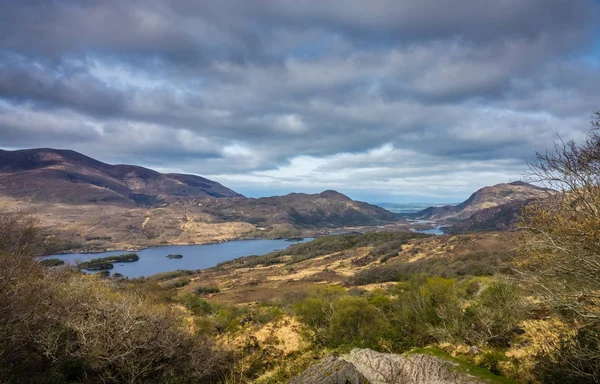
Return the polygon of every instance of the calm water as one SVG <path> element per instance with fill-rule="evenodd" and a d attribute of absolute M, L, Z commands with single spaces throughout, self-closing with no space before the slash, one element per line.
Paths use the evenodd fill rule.
<path fill-rule="evenodd" d="M 232 241 L 215 244 L 180 246 L 169 246 L 149 248 L 136 252 L 140 258 L 138 262 L 122 263 L 113 263 L 115 267 L 109 271 L 112 273 L 120 273 L 128 277 L 148 276 L 159 273 L 177 270 L 194 270 L 212 267 L 221 262 L 231 260 L 238 257 L 252 255 L 260 255 L 286 248 L 290 245 L 308 241 L 313 239 L 307 239 L 300 241 L 272 240 L 250 240 Z M 87 261 L 92 259 L 127 253 L 129 251 L 115 251 L 111 252 L 86 254 L 68 254 L 48 256 L 48 258 L 57 258 L 73 264 L 77 261 Z M 168 254 L 183 254 L 183 259 L 167 259 Z"/>
<path fill-rule="evenodd" d="M 413 232 L 421 233 L 426 234 L 440 235 L 444 235 L 444 232 L 441 230 L 442 226 L 436 226 L 435 228 L 423 230 L 413 230 Z"/>

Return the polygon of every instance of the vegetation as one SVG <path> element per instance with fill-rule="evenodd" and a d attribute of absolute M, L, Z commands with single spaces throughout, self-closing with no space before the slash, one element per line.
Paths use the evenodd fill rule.
<path fill-rule="evenodd" d="M 167 258 L 172 259 L 179 259 L 183 258 L 183 255 L 179 254 L 171 254 L 167 255 Z"/>
<path fill-rule="evenodd" d="M 54 258 L 50 258 L 52 259 L 44 259 L 40 260 L 40 262 L 43 266 L 48 267 L 52 267 L 64 265 L 65 263 L 63 260 Z"/>
<path fill-rule="evenodd" d="M 416 347 L 422 347 L 435 342 L 445 342 L 466 343 L 472 345 L 504 347 L 508 345 L 515 328 L 527 313 L 527 305 L 520 295 L 516 286 L 502 281 L 492 282 L 475 293 L 470 288 L 470 284 L 451 279 L 436 277 L 421 281 L 415 280 L 405 284 L 399 284 L 392 292 L 376 291 L 355 296 L 338 286 L 319 288 L 311 296 L 296 303 L 295 312 L 309 330 L 309 336 L 315 343 L 332 348 L 343 346 L 356 346 L 400 352 Z"/>
<path fill-rule="evenodd" d="M 218 287 L 214 286 L 200 286 L 195 289 L 195 292 L 198 294 L 209 294 L 216 293 L 220 292 L 220 289 Z"/>
<path fill-rule="evenodd" d="M 138 279 L 103 278 L 97 275 L 86 275 L 72 268 L 43 268 L 59 261 L 37 262 L 32 255 L 43 254 L 44 239 L 37 233 L 35 218 L 20 215 L 0 217 L 0 383 L 226 383 L 230 384 L 286 382 L 322 355 L 343 353 L 356 346 L 394 353 L 430 353 L 455 362 L 457 368 L 494 382 L 567 383 L 600 383 L 600 142 L 600 114 L 596 114 L 593 129 L 584 144 L 560 143 L 532 164 L 532 178 L 560 191 L 524 209 L 519 252 L 505 252 L 486 244 L 486 250 L 472 250 L 462 241 L 444 243 L 421 234 L 400 232 L 354 233 L 324 237 L 263 256 L 253 256 L 222 263 L 215 271 L 229 278 L 229 269 L 252 270 L 257 281 L 239 279 L 249 291 L 264 283 L 264 289 L 273 290 L 267 271 L 294 275 L 292 289 L 279 280 L 281 289 L 287 292 L 269 302 L 224 300 L 231 288 L 231 279 L 220 280 L 210 271 L 176 271 Z M 301 334 L 308 345 L 287 354 L 273 347 L 279 334 L 277 327 Z M 398 254 L 409 241 L 408 254 L 419 254 L 432 249 L 422 244 L 433 244 L 443 257 L 428 257 L 407 262 Z M 91 260 L 79 268 L 138 260 L 136 253 Z M 318 274 L 331 274 L 344 284 L 311 283 L 313 275 L 301 275 L 305 266 Z"/>
<path fill-rule="evenodd" d="M 89 270 L 104 270 L 113 269 L 114 267 L 113 263 L 122 262 L 134 262 L 139 260 L 139 256 L 134 253 L 129 253 L 116 256 L 110 256 L 102 258 L 96 258 L 86 262 L 82 262 L 78 264 L 78 268 Z"/>
<path fill-rule="evenodd" d="M 46 269 L 31 256 L 34 252 L 33 244 L 38 244 L 35 220 L 25 216 L 1 216 L 0 221 L 0 383 L 65 383 L 69 382 L 114 383 L 218 382 L 222 377 L 226 377 L 231 366 L 230 353 L 216 345 L 213 334 L 205 330 L 191 333 L 185 319 L 187 314 L 162 300 L 160 296 L 154 294 L 153 286 L 126 281 L 118 286 L 111 279 L 100 279 L 92 275 L 84 275 L 67 268 Z"/>
<path fill-rule="evenodd" d="M 559 331 L 559 339 L 544 346 L 548 352 L 540 366 L 540 376 L 547 382 L 600 383 L 600 345 L 599 341 L 600 317 L 600 212 L 600 112 L 596 112 L 592 121 L 592 131 L 580 146 L 573 142 L 560 142 L 551 150 L 537 156 L 537 162 L 531 164 L 531 179 L 559 192 L 545 200 L 527 208 L 523 216 L 522 228 L 526 230 L 525 244 L 522 249 L 522 256 L 514 267 L 544 305 L 555 310 L 557 314 L 571 329 Z"/>
<path fill-rule="evenodd" d="M 490 276 L 500 273 L 510 273 L 510 269 L 505 264 L 514 258 L 514 254 L 511 252 L 506 253 L 494 252 L 483 252 L 479 251 L 453 257 L 451 259 L 441 258 L 437 258 L 420 260 L 410 263 L 396 263 L 384 264 L 367 269 L 359 272 L 349 279 L 348 283 L 351 285 L 361 285 L 394 281 L 408 281 L 420 275 L 429 276 L 440 276 L 446 278 L 466 278 L 476 276 Z"/>
<path fill-rule="evenodd" d="M 216 268 L 221 268 L 226 266 L 243 267 L 253 267 L 259 265 L 268 265 L 284 263 L 291 265 L 299 262 L 317 257 L 360 247 L 374 246 L 373 256 L 384 256 L 397 255 L 402 245 L 413 239 L 432 237 L 432 235 L 421 234 L 412 232 L 369 232 L 365 233 L 356 233 L 324 236 L 307 243 L 293 244 L 285 250 L 273 252 L 265 255 L 259 256 L 255 255 L 236 259 L 218 264 Z M 290 260 L 284 261 L 281 256 L 291 256 Z"/>

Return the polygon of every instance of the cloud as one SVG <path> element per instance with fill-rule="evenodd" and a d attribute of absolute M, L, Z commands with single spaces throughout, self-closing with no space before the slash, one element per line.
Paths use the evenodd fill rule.
<path fill-rule="evenodd" d="M 480 186 L 519 178 L 536 150 L 543 151 L 557 136 L 581 140 L 589 128 L 588 120 L 600 99 L 600 56 L 593 40 L 598 34 L 600 4 L 591 0 L 513 0 L 489 3 L 473 0 L 455 1 L 450 10 L 434 0 L 321 2 L 271 1 L 253 2 L 176 0 L 122 1 L 6 1 L 0 4 L 0 148 L 53 146 L 78 150 L 105 161 L 136 163 L 160 169 L 208 175 L 247 195 L 336 189 L 370 199 L 384 196 L 458 200 Z"/>

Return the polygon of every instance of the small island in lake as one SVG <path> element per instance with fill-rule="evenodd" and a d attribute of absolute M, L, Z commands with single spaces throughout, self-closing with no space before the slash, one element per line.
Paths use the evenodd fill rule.
<path fill-rule="evenodd" d="M 39 262 L 46 267 L 51 267 L 63 265 L 66 263 L 62 260 L 54 258 L 50 258 L 52 259 L 44 259 Z"/>
<path fill-rule="evenodd" d="M 86 262 L 79 263 L 78 266 L 80 269 L 93 270 L 104 270 L 113 269 L 114 267 L 113 263 L 118 262 L 134 262 L 139 260 L 139 256 L 135 253 L 121 254 L 123 255 L 105 257 L 103 258 L 96 258 Z"/>
<path fill-rule="evenodd" d="M 183 255 L 179 254 L 170 254 L 166 256 L 167 258 L 172 259 L 179 259 L 183 258 Z"/>

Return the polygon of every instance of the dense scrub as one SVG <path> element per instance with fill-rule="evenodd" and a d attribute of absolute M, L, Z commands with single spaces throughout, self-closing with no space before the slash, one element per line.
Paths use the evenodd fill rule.
<path fill-rule="evenodd" d="M 47 269 L 30 256 L 32 251 L 30 244 L 37 244 L 34 221 L 26 217 L 0 217 L 0 383 L 41 383 L 84 382 L 123 383 L 215 382 L 225 375 L 229 367 L 228 353 L 216 346 L 213 334 L 207 331 L 193 332 L 186 320 L 186 313 L 165 301 L 166 296 L 155 295 L 154 290 L 165 290 L 147 283 L 140 284 L 135 282 L 119 284 L 111 280 L 82 274 L 65 267 Z"/>
<path fill-rule="evenodd" d="M 399 352 L 436 343 L 447 342 L 496 347 L 507 347 L 519 322 L 527 316 L 527 304 L 520 294 L 518 287 L 503 281 L 496 281 L 484 286 L 477 280 L 460 282 L 456 280 L 433 277 L 423 281 L 417 280 L 399 284 L 390 292 L 380 290 L 372 292 L 348 291 L 338 286 L 323 287 L 316 290 L 311 296 L 296 303 L 295 310 L 300 319 L 308 326 L 310 336 L 315 343 L 334 348 L 342 346 L 363 347 Z"/>
<path fill-rule="evenodd" d="M 352 285 L 361 285 L 394 281 L 407 281 L 419 275 L 434 276 L 439 276 L 447 278 L 463 278 L 471 276 L 490 276 L 500 273 L 511 273 L 506 263 L 514 258 L 514 254 L 510 252 L 503 253 L 499 252 L 485 252 L 479 251 L 460 255 L 449 258 L 435 258 L 420 260 L 408 263 L 392 263 L 379 265 L 359 272 L 347 282 Z"/>

